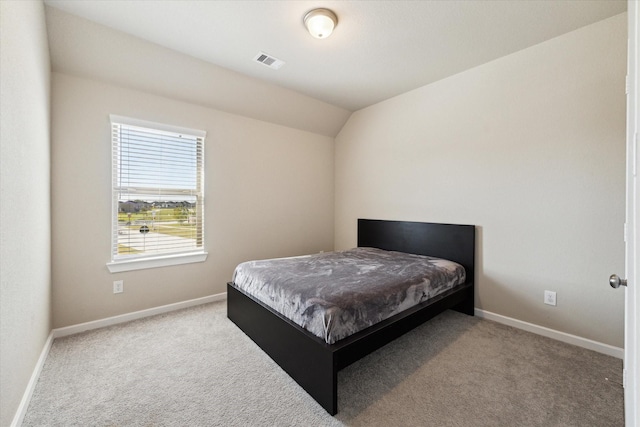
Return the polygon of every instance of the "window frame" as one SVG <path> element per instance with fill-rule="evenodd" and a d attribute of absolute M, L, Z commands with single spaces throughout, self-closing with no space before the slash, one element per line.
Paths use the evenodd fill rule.
<path fill-rule="evenodd" d="M 111 160 L 112 174 L 111 196 L 112 200 L 111 215 L 112 224 L 110 241 L 111 260 L 107 263 L 107 267 L 111 273 L 201 262 L 205 261 L 208 254 L 205 247 L 205 234 L 204 219 L 205 215 L 204 192 L 204 177 L 205 171 L 204 158 L 206 131 L 191 129 L 111 114 L 110 119 L 110 130 L 112 149 L 112 156 Z M 169 252 L 158 254 L 117 255 L 119 222 L 118 218 L 120 189 L 117 177 L 119 168 L 118 159 L 118 152 L 121 143 L 117 130 L 119 126 L 130 126 L 148 129 L 154 132 L 186 135 L 197 139 L 197 150 L 200 154 L 200 160 L 196 162 L 196 188 L 195 192 L 197 213 L 196 211 L 198 233 L 197 248 L 192 250 Z"/>

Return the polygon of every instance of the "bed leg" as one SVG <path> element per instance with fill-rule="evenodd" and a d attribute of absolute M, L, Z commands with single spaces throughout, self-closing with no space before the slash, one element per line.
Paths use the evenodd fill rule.
<path fill-rule="evenodd" d="M 452 307 L 453 310 L 472 316 L 474 316 L 474 290 L 473 286 L 467 290 L 466 295 L 463 301 Z"/>
<path fill-rule="evenodd" d="M 318 375 L 314 384 L 304 387 L 309 394 L 332 416 L 337 413 L 337 369 L 332 366 L 330 370 L 328 367 L 316 371 Z"/>
<path fill-rule="evenodd" d="M 321 406 L 331 415 L 337 414 L 337 375 L 338 369 L 334 362 L 334 358 L 332 352 L 309 352 L 305 345 L 299 345 L 292 355 L 297 360 L 294 362 L 290 361 L 276 360 L 285 371 Z"/>

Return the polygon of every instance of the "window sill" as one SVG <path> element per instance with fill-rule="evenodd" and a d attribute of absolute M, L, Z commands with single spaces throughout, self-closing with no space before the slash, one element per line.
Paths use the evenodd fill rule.
<path fill-rule="evenodd" d="M 111 273 L 116 273 L 137 270 L 154 268 L 170 266 L 184 264 L 202 262 L 206 260 L 208 253 L 206 252 L 199 252 L 197 253 L 170 255 L 161 256 L 150 258 L 139 259 L 120 261 L 114 261 L 107 263 L 107 267 Z"/>

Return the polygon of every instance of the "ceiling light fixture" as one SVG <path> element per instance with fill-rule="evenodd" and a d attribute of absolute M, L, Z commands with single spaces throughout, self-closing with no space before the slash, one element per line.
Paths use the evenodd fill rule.
<path fill-rule="evenodd" d="M 332 10 L 320 8 L 312 10 L 305 15 L 303 20 L 306 27 L 310 34 L 314 37 L 320 39 L 326 38 L 330 35 L 337 24 L 338 20 L 336 15 Z"/>

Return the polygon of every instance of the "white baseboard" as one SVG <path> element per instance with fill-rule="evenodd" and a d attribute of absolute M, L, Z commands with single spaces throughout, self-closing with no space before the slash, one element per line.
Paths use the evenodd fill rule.
<path fill-rule="evenodd" d="M 166 305 L 120 315 L 98 320 L 60 328 L 53 329 L 52 333 L 54 338 L 67 336 L 90 330 L 106 327 L 164 313 L 212 302 L 221 301 L 226 299 L 226 292 L 222 293 Z"/>
<path fill-rule="evenodd" d="M 50 350 L 54 339 L 53 332 L 50 332 L 32 374 L 15 415 L 11 424 L 11 427 L 17 427 L 21 426 L 23 421 L 32 396 L 39 378 L 41 372 Z"/>
<path fill-rule="evenodd" d="M 598 352 L 621 359 L 624 357 L 624 349 L 570 334 L 526 322 L 476 308 L 474 312 L 477 317 L 493 321 L 520 329 L 563 342 Z"/>

